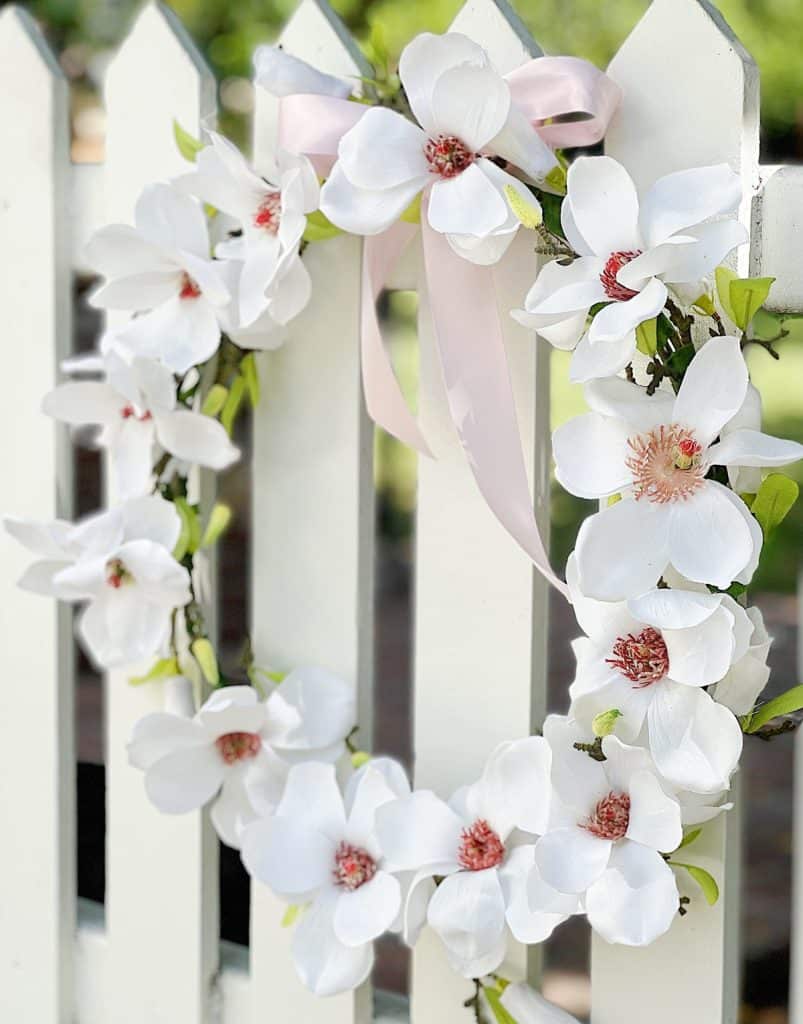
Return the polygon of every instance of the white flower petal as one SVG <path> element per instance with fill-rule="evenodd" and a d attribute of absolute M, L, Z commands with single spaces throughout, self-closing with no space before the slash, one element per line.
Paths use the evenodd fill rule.
<path fill-rule="evenodd" d="M 467 234 L 482 237 L 492 232 L 505 223 L 508 213 L 507 204 L 489 177 L 482 169 L 483 160 L 479 160 L 453 178 L 436 180 L 431 189 L 427 213 L 429 223 L 434 230 L 446 234 Z"/>
<path fill-rule="evenodd" d="M 436 132 L 457 137 L 473 152 L 480 152 L 501 131 L 507 121 L 511 102 L 509 86 L 501 76 L 489 65 L 480 66 L 469 64 L 462 64 L 444 71 L 434 83 L 431 96 L 431 104 L 433 127 Z"/>
<path fill-rule="evenodd" d="M 660 390 L 651 396 L 646 393 L 646 389 L 620 378 L 591 381 L 584 389 L 585 398 L 591 409 L 603 415 L 617 417 L 625 421 L 633 428 L 633 432 L 649 431 L 662 424 L 671 422 L 674 400 L 672 394 Z"/>
<path fill-rule="evenodd" d="M 700 625 L 710 618 L 722 605 L 722 596 L 713 594 L 679 589 L 656 588 L 628 602 L 629 611 L 637 619 L 660 630 L 684 630 Z"/>
<path fill-rule="evenodd" d="M 146 240 L 169 252 L 184 250 L 201 259 L 207 259 L 209 255 L 209 241 L 206 220 L 202 207 L 195 199 L 170 184 L 157 183 L 146 186 L 137 201 L 135 209 L 135 221 L 137 229 Z"/>
<path fill-rule="evenodd" d="M 678 803 L 664 792 L 656 776 L 649 771 L 639 771 L 631 778 L 629 787 L 630 805 L 630 815 L 626 838 L 661 852 L 673 852 L 682 840 L 681 812 Z"/>
<path fill-rule="evenodd" d="M 390 227 L 402 214 L 428 182 L 428 178 L 415 179 L 386 190 L 361 189 L 351 184 L 340 166 L 336 164 L 321 191 L 321 210 L 335 225 L 348 232 L 361 235 L 378 234 Z"/>
<path fill-rule="evenodd" d="M 123 500 L 144 496 L 152 489 L 154 456 L 155 432 L 154 423 L 149 420 L 141 421 L 133 416 L 122 422 L 110 437 L 105 437 L 113 465 L 116 492 L 119 498 Z"/>
<path fill-rule="evenodd" d="M 676 630 L 664 630 L 662 634 L 669 658 L 669 678 L 676 682 L 692 686 L 707 686 L 717 682 L 725 676 L 733 660 L 734 646 L 733 616 L 726 608 L 719 608 L 706 620 L 697 626 Z"/>
<path fill-rule="evenodd" d="M 178 374 L 185 374 L 193 365 L 199 365 L 207 360 L 216 352 L 220 342 L 220 326 L 212 306 L 201 297 L 186 299 L 176 297 L 147 313 L 133 319 L 119 332 L 118 337 L 125 346 L 137 354 L 159 359 L 165 365 Z"/>
<path fill-rule="evenodd" d="M 159 442 L 166 451 L 183 460 L 218 471 L 225 469 L 239 458 L 240 451 L 230 440 L 226 431 L 220 422 L 209 416 L 183 409 L 159 415 L 156 419 L 156 431 Z"/>
<path fill-rule="evenodd" d="M 376 842 L 375 836 L 376 828 L 376 815 L 379 808 L 397 799 L 397 795 L 391 787 L 384 771 L 377 769 L 370 761 L 359 770 L 355 783 L 349 787 L 347 809 L 347 824 L 346 837 L 356 845 L 373 846 Z"/>
<path fill-rule="evenodd" d="M 307 762 L 293 766 L 289 774 L 284 794 L 277 812 L 324 834 L 337 843 L 345 836 L 346 819 L 342 796 L 336 779 L 335 770 L 331 764 Z"/>
<path fill-rule="evenodd" d="M 432 112 L 432 94 L 438 78 L 447 70 L 465 64 L 481 66 L 487 63 L 487 57 L 481 46 L 459 33 L 451 32 L 441 35 L 425 32 L 417 35 L 402 51 L 399 62 L 399 74 L 410 106 L 419 123 L 428 131 L 434 128 Z"/>
<path fill-rule="evenodd" d="M 453 863 L 457 868 L 457 854 L 464 823 L 450 807 L 431 792 L 426 790 L 413 792 L 409 797 L 395 801 L 380 808 L 375 817 L 376 833 L 387 863 L 394 870 L 417 870 L 425 865 L 439 863 Z"/>
<path fill-rule="evenodd" d="M 315 666 L 302 666 L 292 671 L 267 699 L 268 721 L 267 735 L 271 744 L 279 750 L 300 751 L 320 750 L 343 740 L 353 727 L 356 717 L 355 695 L 352 687 L 335 675 Z"/>
<path fill-rule="evenodd" d="M 290 54 L 279 46 L 264 45 L 257 48 L 254 55 L 255 83 L 273 95 L 279 97 L 300 94 L 326 95 L 347 99 L 353 91 L 353 84 L 340 78 L 322 72 L 306 62 Z"/>
<path fill-rule="evenodd" d="M 743 514 L 724 493 L 728 489 L 714 481 L 706 480 L 697 492 L 684 501 L 671 503 L 666 542 L 670 561 L 675 569 L 690 580 L 712 584 L 725 590 L 747 566 L 754 554 L 754 541 Z"/>
<path fill-rule="evenodd" d="M 493 811 L 493 825 L 498 832 L 507 834 L 515 827 L 536 835 L 546 832 L 549 815 L 551 753 L 548 743 L 543 737 L 533 736 L 500 745 L 491 755 L 482 777 L 482 784 Z"/>
<path fill-rule="evenodd" d="M 429 165 L 424 154 L 427 137 L 421 129 L 399 113 L 382 107 L 370 107 L 356 125 L 341 138 L 338 150 L 338 162 L 343 174 L 353 186 L 370 190 L 385 190 L 429 174 Z"/>
<path fill-rule="evenodd" d="M 397 879 L 385 871 L 378 871 L 370 881 L 351 892 L 345 891 L 341 892 L 335 906 L 333 921 L 333 929 L 338 940 L 347 946 L 354 947 L 371 942 L 390 929 L 399 911 L 401 904 L 401 889 Z"/>
<path fill-rule="evenodd" d="M 572 226 L 582 237 L 592 252 L 607 259 L 610 254 L 619 251 L 631 251 L 641 248 L 638 226 L 639 203 L 635 187 L 628 173 L 621 164 L 609 157 L 579 157 L 570 166 L 567 177 L 567 194 L 562 210 L 570 213 Z"/>
<path fill-rule="evenodd" d="M 369 943 L 354 947 L 345 945 L 336 938 L 333 927 L 333 919 L 335 899 L 330 896 L 316 901 L 304 914 L 295 929 L 292 946 L 295 965 L 302 982 L 315 996 L 326 997 L 358 988 L 369 977 L 374 961 L 373 945 Z"/>
<path fill-rule="evenodd" d="M 110 279 L 127 278 L 136 275 L 147 275 L 155 272 L 163 274 L 175 272 L 177 268 L 163 251 L 162 247 L 147 240 L 132 226 L 121 224 L 111 224 L 103 227 L 92 235 L 85 249 L 85 255 L 88 266 Z"/>
<path fill-rule="evenodd" d="M 229 773 L 224 779 L 220 794 L 211 806 L 210 819 L 220 840 L 233 849 L 239 849 L 241 830 L 256 819 L 257 815 L 249 800 L 241 774 Z"/>
<path fill-rule="evenodd" d="M 125 404 L 124 400 L 108 383 L 87 381 L 77 381 L 63 384 L 47 394 L 43 400 L 42 409 L 44 413 L 58 420 L 73 425 L 91 423 L 104 424 L 121 422 L 121 409 Z"/>
<path fill-rule="evenodd" d="M 287 899 L 300 901 L 308 898 L 331 881 L 335 860 L 336 846 L 332 839 L 301 821 L 279 814 L 271 818 L 263 818 L 243 828 L 240 838 L 243 864 L 251 876 L 269 887 L 278 895 Z"/>
<path fill-rule="evenodd" d="M 576 555 L 573 551 L 567 562 L 566 576 L 572 606 L 579 625 L 584 632 L 590 637 L 606 640 L 612 636 L 619 636 L 622 632 L 622 626 L 627 624 L 632 618 L 627 608 L 623 603 L 603 602 L 586 597 L 580 586 Z"/>
<path fill-rule="evenodd" d="M 539 839 L 535 846 L 535 861 L 542 879 L 550 887 L 564 894 L 579 894 L 585 892 L 605 871 L 611 854 L 612 842 L 599 838 L 578 825 L 554 830 Z"/>
<path fill-rule="evenodd" d="M 634 330 L 642 323 L 658 315 L 665 305 L 667 294 L 666 286 L 656 278 L 652 278 L 646 286 L 632 298 L 619 302 L 612 302 L 597 313 L 588 330 L 589 341 L 593 344 L 618 340 Z"/>
<path fill-rule="evenodd" d="M 780 439 L 753 429 L 739 429 L 728 432 L 720 442 L 711 446 L 706 454 L 706 461 L 713 465 L 771 467 L 787 465 L 803 458 L 803 445 L 791 440 Z"/>
<path fill-rule="evenodd" d="M 540 182 L 558 164 L 553 152 L 540 136 L 528 119 L 515 105 L 511 105 L 506 122 L 498 134 L 490 141 L 488 149 L 508 162 L 534 181 Z"/>
<path fill-rule="evenodd" d="M 217 750 L 208 744 L 194 744 L 181 747 L 154 762 L 146 771 L 145 786 L 149 799 L 162 813 L 179 814 L 200 808 L 216 794 L 223 780 L 224 764 Z"/>
<path fill-rule="evenodd" d="M 577 344 L 569 369 L 569 378 L 572 383 L 582 383 L 616 375 L 632 360 L 636 351 L 636 336 L 634 331 L 625 334 L 619 339 L 591 344 L 587 333 L 582 336 Z"/>
<path fill-rule="evenodd" d="M 449 951 L 463 963 L 483 959 L 496 951 L 505 926 L 505 906 L 499 877 L 495 868 L 475 872 L 463 871 L 445 878 L 438 887 L 430 900 L 427 917 L 428 923 L 440 937 Z"/>
<path fill-rule="evenodd" d="M 735 220 L 728 220 L 700 225 L 687 234 L 693 241 L 688 245 L 676 246 L 673 258 L 664 269 L 661 275 L 663 280 L 673 286 L 694 285 L 692 299 L 697 298 L 703 291 L 698 282 L 712 273 L 732 251 L 749 240 L 749 234 L 745 227 Z"/>
<path fill-rule="evenodd" d="M 722 428 L 740 409 L 745 399 L 748 383 L 748 373 L 738 339 L 730 337 L 715 337 L 706 342 L 690 363 L 675 401 L 673 421 L 693 430 L 697 441 L 705 448 L 716 438 Z"/>
<path fill-rule="evenodd" d="M 174 504 L 158 495 L 149 495 L 126 502 L 121 508 L 124 527 L 124 540 L 139 539 L 146 539 L 171 551 L 177 543 L 181 528 L 181 521 Z"/>
<path fill-rule="evenodd" d="M 505 899 L 507 924 L 515 939 L 526 944 L 535 944 L 545 941 L 555 928 L 578 909 L 578 900 L 576 896 L 559 893 L 545 884 L 541 878 L 534 861 L 534 846 L 528 845 L 515 848 L 508 856 L 499 873 Z"/>
<path fill-rule="evenodd" d="M 725 163 L 716 165 L 689 169 L 668 174 L 658 179 L 645 194 L 641 206 L 640 224 L 647 244 L 651 247 L 658 245 L 677 232 L 693 226 L 718 215 L 735 211 L 741 199 L 742 193 L 741 179 Z"/>
<path fill-rule="evenodd" d="M 135 723 L 127 748 L 129 763 L 142 770 L 146 770 L 161 758 L 187 747 L 206 743 L 206 736 L 193 720 L 182 716 L 165 712 L 154 712 L 143 717 Z"/>
<path fill-rule="evenodd" d="M 572 418 L 555 430 L 552 438 L 557 480 L 569 493 L 586 498 L 600 498 L 619 492 L 632 483 L 632 474 L 626 463 L 630 450 L 628 444 L 628 427 L 620 420 L 602 416 L 592 412 Z"/>

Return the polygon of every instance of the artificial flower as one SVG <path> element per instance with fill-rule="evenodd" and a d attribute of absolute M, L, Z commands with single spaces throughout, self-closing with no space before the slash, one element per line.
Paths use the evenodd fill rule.
<path fill-rule="evenodd" d="M 295 94 L 310 94 L 330 96 L 347 99 L 353 91 L 353 85 L 349 81 L 320 71 L 308 63 L 288 53 L 278 46 L 264 45 L 257 48 L 254 55 L 255 84 L 263 88 L 274 96 L 283 97 Z"/>
<path fill-rule="evenodd" d="M 679 909 L 679 895 L 674 874 L 661 855 L 676 850 L 682 839 L 681 810 L 677 801 L 665 791 L 644 748 L 626 746 L 614 735 L 602 739 L 602 762 L 573 747 L 580 735 L 575 724 L 560 716 L 548 716 L 543 731 L 552 751 L 551 777 L 553 792 L 548 831 L 536 842 L 534 859 L 542 880 L 560 892 L 582 896 L 590 926 L 608 942 L 634 946 L 648 945 L 668 930 Z"/>
<path fill-rule="evenodd" d="M 189 573 L 172 556 L 182 525 L 174 504 L 156 495 L 132 499 L 108 511 L 90 517 L 66 529 L 61 521 L 51 524 L 7 522 L 5 528 L 36 554 L 44 557 L 19 582 L 20 586 L 67 601 L 87 603 L 78 621 L 78 633 L 88 653 L 102 669 L 141 661 L 162 651 L 168 639 L 173 611 L 191 600 Z M 47 536 L 54 538 L 54 548 L 47 550 Z M 59 550 L 65 563 L 57 564 Z"/>
<path fill-rule="evenodd" d="M 663 311 L 670 288 L 702 280 L 735 248 L 749 239 L 746 229 L 733 217 L 742 194 L 740 178 L 724 164 L 675 172 L 658 179 L 640 200 L 627 170 L 610 157 L 579 157 L 568 170 L 566 195 L 560 211 L 564 234 L 579 257 L 568 264 L 555 260 L 544 267 L 525 300 L 525 309 L 512 312 L 518 321 L 536 330 L 557 348 L 576 349 L 569 372 L 572 380 L 579 382 L 612 375 L 624 368 L 636 350 L 636 327 Z M 599 306 L 587 329 L 589 310 Z"/>
<path fill-rule="evenodd" d="M 516 1024 L 579 1024 L 576 1018 L 547 1000 L 539 993 L 525 983 L 509 984 L 505 989 L 500 999 L 500 1003 Z"/>
<path fill-rule="evenodd" d="M 211 819 L 222 841 L 237 848 L 242 828 L 259 817 L 273 813 L 279 803 L 291 764 L 303 760 L 335 760 L 343 753 L 345 739 L 354 723 L 355 703 L 352 688 L 338 678 L 316 668 L 299 668 L 290 673 L 265 701 L 249 686 L 229 686 L 215 690 L 193 718 L 161 711 L 147 715 L 136 723 L 128 747 L 130 762 L 145 772 L 145 786 L 149 799 L 162 813 L 179 814 L 198 809 L 212 799 Z"/>
<path fill-rule="evenodd" d="M 729 596 L 676 589 L 656 589 L 626 603 L 601 602 L 585 597 L 578 588 L 576 561 L 572 556 L 566 571 L 575 614 L 587 636 L 573 642 L 578 666 L 570 691 L 572 717 L 589 730 L 597 716 L 610 712 L 610 731 L 628 744 L 638 741 L 642 731 L 659 773 L 675 786 L 702 793 L 717 793 L 727 788 L 742 751 L 742 731 L 734 715 L 702 689 L 724 679 L 734 663 L 744 657 L 753 628 L 744 610 Z"/>
<path fill-rule="evenodd" d="M 104 357 L 104 381 L 73 381 L 61 385 L 46 395 L 43 404 L 44 412 L 63 422 L 73 425 L 100 424 L 99 444 L 109 450 L 114 471 L 118 496 L 122 499 L 141 495 L 150 489 L 155 458 L 160 449 L 179 459 L 218 471 L 227 467 L 239 457 L 239 451 L 231 442 L 224 428 L 217 420 L 177 405 L 176 382 L 171 371 L 154 360 L 136 357 L 129 363 L 113 350 Z"/>
<path fill-rule="evenodd" d="M 746 613 L 752 626 L 747 649 L 718 684 L 713 692 L 715 700 L 731 710 L 734 714 L 742 716 L 752 712 L 760 695 L 769 681 L 770 671 L 767 660 L 772 641 L 766 629 L 761 611 L 755 607 L 746 608 Z"/>
<path fill-rule="evenodd" d="M 217 245 L 216 256 L 235 261 L 237 308 L 234 312 L 232 330 L 248 329 L 270 309 L 272 322 L 281 325 L 296 315 L 308 302 L 311 292 L 309 275 L 299 255 L 299 244 L 306 226 L 306 215 L 318 207 L 319 187 L 315 171 L 307 158 L 279 151 L 272 176 L 278 184 L 273 185 L 253 170 L 236 147 L 218 133 L 210 133 L 211 145 L 198 152 L 195 171 L 178 179 L 178 185 L 234 220 L 239 235 Z"/>
<path fill-rule="evenodd" d="M 534 846 L 519 833 L 539 835 L 546 831 L 549 811 L 549 747 L 541 737 L 533 737 L 500 746 L 491 756 L 478 783 L 457 792 L 448 804 L 426 789 L 382 808 L 377 817 L 378 832 L 388 860 L 399 868 L 417 872 L 410 893 L 436 875 L 442 879 L 429 903 L 426 920 L 444 943 L 452 967 L 467 977 L 477 977 L 496 970 L 505 955 L 507 926 L 518 942 L 535 943 L 545 940 L 559 923 L 578 910 L 578 899 L 556 892 L 540 880 L 534 861 Z"/>
<path fill-rule="evenodd" d="M 803 446 L 749 429 L 736 429 L 717 441 L 723 429 L 743 405 L 748 383 L 747 370 L 737 338 L 717 337 L 706 342 L 690 363 L 676 397 L 660 390 L 650 397 L 645 389 L 618 378 L 588 383 L 584 391 L 592 412 L 570 420 L 555 431 L 553 441 L 557 480 L 571 493 L 586 498 L 622 497 L 585 521 L 578 534 L 576 552 L 580 589 L 588 596 L 605 601 L 625 600 L 651 590 L 670 564 L 687 579 L 725 589 L 734 581 L 747 583 L 752 576 L 762 544 L 761 529 L 739 496 L 709 475 L 713 466 L 781 466 L 803 457 Z"/>
<path fill-rule="evenodd" d="M 389 929 L 401 930 L 404 878 L 387 860 L 375 826 L 375 815 L 381 806 L 409 793 L 409 785 L 401 765 L 383 757 L 366 763 L 350 780 L 342 795 L 332 765 L 311 762 L 294 766 L 290 771 L 283 796 L 273 817 L 261 819 L 246 827 L 242 834 L 242 859 L 250 875 L 271 888 L 279 896 L 295 904 L 308 904 L 295 928 L 292 947 L 295 966 L 302 981 L 315 995 L 326 996 L 356 988 L 369 976 L 374 960 L 373 941 Z M 423 921 L 423 908 L 418 908 L 419 924 Z"/>
<path fill-rule="evenodd" d="M 135 207 L 135 227 L 119 224 L 106 226 L 94 234 L 87 247 L 88 264 L 108 279 L 92 294 L 91 303 L 103 309 L 124 310 L 141 313 L 117 333 L 117 338 L 135 354 L 157 359 L 179 375 L 210 358 L 219 346 L 221 334 L 219 317 L 230 301 L 230 293 L 216 263 L 210 259 L 210 243 L 205 215 L 199 203 L 182 191 L 167 184 L 154 184 L 145 188 Z"/>
<path fill-rule="evenodd" d="M 525 116 L 511 101 L 510 86 L 491 64 L 483 48 L 458 32 L 438 36 L 423 32 L 403 50 L 398 71 L 417 125 L 398 112 L 380 107 L 371 107 L 340 141 L 337 160 L 321 194 L 321 209 L 332 222 L 351 233 L 365 235 L 379 234 L 395 222 L 422 191 L 428 190 L 427 215 L 431 228 L 445 235 L 457 253 L 477 263 L 493 263 L 501 257 L 520 226 L 505 196 L 505 187 L 513 187 L 531 206 L 535 201 L 531 191 L 493 160 L 500 157 L 534 180 L 541 180 L 557 164 L 554 155 Z"/>

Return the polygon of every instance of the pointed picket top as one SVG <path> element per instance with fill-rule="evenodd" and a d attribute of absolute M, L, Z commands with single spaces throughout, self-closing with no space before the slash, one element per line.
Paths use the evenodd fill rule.
<path fill-rule="evenodd" d="M 149 3 L 141 12 L 108 69 L 104 90 L 108 117 L 107 150 L 109 219 L 130 219 L 132 197 L 146 182 L 161 180 L 189 169 L 178 150 L 173 135 L 173 119 L 195 136 L 214 124 L 216 93 L 214 76 L 174 13 L 161 3 Z"/>
<path fill-rule="evenodd" d="M 623 102 L 609 129 L 605 149 L 625 163 L 640 188 L 649 184 L 660 167 L 660 173 L 724 161 L 745 175 L 746 193 L 756 183 L 758 147 L 759 84 L 756 64 L 720 14 L 707 0 L 655 0 L 612 61 L 607 72 L 624 90 Z M 744 213 L 750 203 L 747 195 Z"/>
<path fill-rule="evenodd" d="M 13 53 L 14 60 L 0 60 L 0 76 L 5 71 L 10 76 L 18 77 L 21 62 L 30 59 L 45 68 L 66 87 L 66 79 L 56 57 L 51 50 L 38 25 L 28 11 L 17 5 L 11 4 L 0 13 L 0 54 L 4 52 Z"/>
<path fill-rule="evenodd" d="M 543 51 L 533 38 L 522 20 L 506 0 L 467 0 L 450 25 L 450 31 L 460 32 L 472 38 L 483 45 L 498 70 L 504 74 L 514 69 L 532 57 L 542 56 Z"/>

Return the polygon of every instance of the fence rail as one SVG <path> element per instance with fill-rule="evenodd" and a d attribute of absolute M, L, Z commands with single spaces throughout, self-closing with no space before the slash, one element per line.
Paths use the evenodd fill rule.
<path fill-rule="evenodd" d="M 26 556 L 0 534 L 0 778 L 0 819 L 8 826 L 0 852 L 0 1006 L 3 1020 L 56 1024 L 190 1024 L 298 1020 L 308 1024 L 366 1024 L 373 1014 L 370 988 L 322 1002 L 307 994 L 293 974 L 278 902 L 256 885 L 252 891 L 250 952 L 218 943 L 217 845 L 205 815 L 160 818 L 146 802 L 140 775 L 128 767 L 124 746 L 134 719 L 165 702 L 158 686 L 131 689 L 120 676 L 107 679 L 107 898 L 105 910 L 83 902 L 76 914 L 72 642 L 69 612 L 13 588 Z M 129 219 L 141 186 L 186 169 L 173 143 L 173 119 L 197 134 L 215 118 L 215 82 L 176 17 L 162 5 L 146 5 L 108 69 L 105 92 L 108 132 L 104 165 L 70 165 L 68 84 L 27 12 L 10 5 L 0 15 L 0 116 L 5 142 L 0 168 L 0 241 L 6 258 L 0 280 L 6 374 L 0 418 L 8 442 L 0 447 L 3 511 L 24 517 L 70 516 L 72 487 L 68 436 L 39 413 L 40 396 L 58 380 L 58 363 L 71 349 L 71 271 L 81 271 L 84 241 L 103 222 Z M 315 296 L 283 349 L 260 357 L 267 399 L 255 419 L 253 465 L 252 635 L 258 660 L 280 666 L 316 661 L 355 681 L 363 733 L 370 735 L 373 637 L 372 428 L 363 409 L 359 371 L 360 240 L 343 236 L 309 251 Z M 546 585 L 480 500 L 451 423 L 436 364 L 419 256 L 412 254 L 393 286 L 419 290 L 424 426 L 438 459 L 419 463 L 414 642 L 416 782 L 446 792 L 475 773 L 498 741 L 528 734 L 545 714 L 547 611 Z M 752 226 L 751 268 L 778 277 L 773 300 L 778 310 L 803 312 L 803 169 L 758 167 L 758 72 L 715 9 L 704 0 L 655 0 L 609 68 L 627 98 L 610 131 L 607 150 L 627 166 L 640 186 L 676 168 L 725 161 L 742 174 L 746 197 L 741 219 Z M 633 951 L 592 942 L 592 1024 L 643 1024 L 643 1007 L 650 1006 L 650 1024 L 736 1024 L 740 855 L 737 814 L 706 829 L 705 864 L 726 885 L 719 907 L 691 914 L 651 949 Z M 548 348 L 505 316 L 505 332 L 524 447 L 543 528 L 548 520 L 549 422 Z M 303 0 L 281 36 L 285 49 L 335 74 L 361 74 L 359 50 L 323 0 Z M 465 983 L 450 972 L 440 946 L 426 934 L 414 954 L 410 1003 L 413 1024 L 467 1024 Z M 468 0 L 452 26 L 480 41 L 503 73 L 541 51 L 503 0 Z M 517 306 L 535 271 L 522 238 L 495 272 L 501 307 Z M 254 154 L 257 162 L 272 150 L 276 124 L 275 100 L 261 93 L 255 112 Z M 537 981 L 539 958 L 512 947 L 504 973 Z M 803 948 L 796 944 L 795 992 L 803 991 Z"/>

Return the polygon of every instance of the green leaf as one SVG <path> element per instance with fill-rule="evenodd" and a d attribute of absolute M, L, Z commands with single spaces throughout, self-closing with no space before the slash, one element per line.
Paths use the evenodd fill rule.
<path fill-rule="evenodd" d="M 483 986 L 483 992 L 496 1021 L 500 1024 L 517 1024 L 516 1020 L 505 1008 L 501 1002 L 501 995 L 498 990 L 489 986 Z"/>
<path fill-rule="evenodd" d="M 710 906 L 715 905 L 719 898 L 719 888 L 716 881 L 712 875 L 706 870 L 697 866 L 673 861 L 667 862 L 674 867 L 685 869 L 694 880 L 700 887 L 707 902 Z"/>
<path fill-rule="evenodd" d="M 305 230 L 303 234 L 304 240 L 308 242 L 316 242 L 326 240 L 342 233 L 341 229 L 336 227 L 319 209 L 307 215 L 307 221 Z"/>
<path fill-rule="evenodd" d="M 210 389 L 201 407 L 202 414 L 213 417 L 217 417 L 224 405 L 229 393 L 227 388 L 221 384 L 215 384 Z"/>
<path fill-rule="evenodd" d="M 717 294 L 721 306 L 729 319 L 736 323 L 736 319 L 735 312 L 731 303 L 730 287 L 732 282 L 738 278 L 737 273 L 727 266 L 721 265 L 715 269 L 715 281 Z"/>
<path fill-rule="evenodd" d="M 220 415 L 220 421 L 230 436 L 231 436 L 235 420 L 244 396 L 246 387 L 244 378 L 239 373 L 234 379 L 230 387 L 227 398 Z"/>
<path fill-rule="evenodd" d="M 355 751 L 351 756 L 352 767 L 356 770 L 358 769 L 371 760 L 372 755 L 368 752 L 364 751 Z"/>
<path fill-rule="evenodd" d="M 743 731 L 749 733 L 755 733 L 763 726 L 775 718 L 795 712 L 803 709 L 803 685 L 797 685 L 779 696 L 758 707 L 754 712 L 743 720 Z"/>
<path fill-rule="evenodd" d="M 513 185 L 505 185 L 504 190 L 507 201 L 514 215 L 525 228 L 534 230 L 543 223 L 543 211 L 537 200 L 533 197 L 532 202 L 525 199 Z"/>
<path fill-rule="evenodd" d="M 200 140 L 193 136 L 182 127 L 177 120 L 173 119 L 173 133 L 175 142 L 180 153 L 188 162 L 195 162 L 198 154 L 205 146 Z"/>
<path fill-rule="evenodd" d="M 702 828 L 697 828 L 690 831 L 684 835 L 683 839 L 677 848 L 679 850 L 689 846 L 696 841 L 696 839 L 702 834 Z"/>
<path fill-rule="evenodd" d="M 675 378 L 681 378 L 691 362 L 695 354 L 695 350 L 694 345 L 684 345 L 671 354 L 665 362 Z"/>
<path fill-rule="evenodd" d="M 176 657 L 159 659 L 145 675 L 130 677 L 128 681 L 130 685 L 136 686 L 181 674 Z"/>
<path fill-rule="evenodd" d="M 776 281 L 774 277 L 735 279 L 730 281 L 730 302 L 734 315 L 733 320 L 742 330 L 746 330 L 755 315 L 767 299 L 772 285 Z"/>
<path fill-rule="evenodd" d="M 286 909 L 281 921 L 281 928 L 287 928 L 292 927 L 295 923 L 300 914 L 302 909 L 301 905 L 291 904 Z"/>
<path fill-rule="evenodd" d="M 561 209 L 563 197 L 546 193 L 542 193 L 540 199 L 543 212 L 543 222 L 549 232 L 563 239 L 564 235 L 561 220 Z"/>
<path fill-rule="evenodd" d="M 254 353 L 252 352 L 242 358 L 240 365 L 240 370 L 242 374 L 251 405 L 254 409 L 258 406 L 260 398 L 260 383 Z"/>
<path fill-rule="evenodd" d="M 191 651 L 202 671 L 207 682 L 212 686 L 217 686 L 220 680 L 218 664 L 213 645 L 207 637 L 200 637 L 191 644 Z"/>
<path fill-rule="evenodd" d="M 182 529 L 177 547 L 184 543 L 184 550 L 180 557 L 173 552 L 178 562 L 187 554 L 195 554 L 201 542 L 201 526 L 199 516 L 196 508 L 190 505 L 184 497 L 176 497 L 173 501 L 182 521 Z"/>
<path fill-rule="evenodd" d="M 622 711 L 614 708 L 596 715 L 593 720 L 592 727 L 595 736 L 603 738 L 611 734 L 615 728 L 617 719 L 623 717 Z"/>
<path fill-rule="evenodd" d="M 638 325 L 636 332 L 637 350 L 650 357 L 655 355 L 657 351 L 657 319 L 653 318 Z"/>
<path fill-rule="evenodd" d="M 776 473 L 767 476 L 762 483 L 751 506 L 751 511 L 761 526 L 765 539 L 781 523 L 794 505 L 799 495 L 799 485 L 792 479 L 782 474 Z"/>
<path fill-rule="evenodd" d="M 213 507 L 206 525 L 200 544 L 203 549 L 214 545 L 228 526 L 232 517 L 232 509 L 227 505 L 218 501 Z"/>

